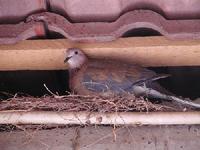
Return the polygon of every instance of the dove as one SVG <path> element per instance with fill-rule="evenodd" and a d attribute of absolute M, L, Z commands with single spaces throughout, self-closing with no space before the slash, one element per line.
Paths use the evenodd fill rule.
<path fill-rule="evenodd" d="M 150 70 L 135 64 L 126 63 L 121 61 L 104 59 L 89 59 L 81 49 L 77 48 L 69 48 L 66 52 L 66 56 L 64 62 L 68 63 L 69 71 L 69 87 L 72 92 L 81 95 L 107 95 L 111 94 L 124 95 L 128 93 L 134 94 L 136 97 L 143 96 L 150 98 L 154 98 L 168 100 L 173 100 L 180 103 L 200 108 L 200 105 L 193 103 L 189 101 L 186 101 L 174 96 L 157 82 L 157 80 L 168 77 L 170 75 L 162 74 L 158 74 Z"/>

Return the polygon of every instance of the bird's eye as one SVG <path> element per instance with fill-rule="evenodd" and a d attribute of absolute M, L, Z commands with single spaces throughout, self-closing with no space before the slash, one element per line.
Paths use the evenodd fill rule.
<path fill-rule="evenodd" d="M 78 53 L 76 50 L 75 52 L 76 56 Z"/>

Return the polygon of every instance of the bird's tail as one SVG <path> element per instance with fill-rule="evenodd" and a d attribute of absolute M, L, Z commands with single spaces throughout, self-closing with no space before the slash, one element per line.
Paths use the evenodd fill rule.
<path fill-rule="evenodd" d="M 164 100 L 169 100 L 185 105 L 191 106 L 196 108 L 200 108 L 200 104 L 195 103 L 191 101 L 186 100 L 181 98 L 178 98 L 178 97 L 165 94 L 162 93 L 156 90 L 142 86 L 134 86 L 133 88 L 134 92 L 135 94 L 135 92 L 141 95 L 145 96 L 149 98 L 158 98 Z"/>
<path fill-rule="evenodd" d="M 143 80 L 143 78 L 133 83 L 132 86 L 139 85 L 141 85 L 145 83 L 145 84 L 150 82 L 165 78 L 169 77 L 171 75 L 169 74 L 158 74 L 149 78 L 144 78 Z"/>

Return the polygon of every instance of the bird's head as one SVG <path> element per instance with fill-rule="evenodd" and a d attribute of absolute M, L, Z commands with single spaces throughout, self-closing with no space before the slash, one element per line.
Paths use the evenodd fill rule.
<path fill-rule="evenodd" d="M 85 55 L 81 49 L 77 48 L 69 48 L 66 52 L 66 57 L 64 61 L 64 62 L 69 64 L 69 68 L 72 69 L 77 69 L 81 68 L 82 65 L 86 63 L 87 59 L 86 55 Z"/>

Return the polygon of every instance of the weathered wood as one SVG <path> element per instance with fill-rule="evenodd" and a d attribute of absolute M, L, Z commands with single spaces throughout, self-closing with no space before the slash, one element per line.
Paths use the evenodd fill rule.
<path fill-rule="evenodd" d="M 135 37 L 133 38 L 125 38 L 110 42 L 102 43 L 78 43 L 72 42 L 66 39 L 58 40 L 33 40 L 23 41 L 17 44 L 11 45 L 0 45 L 0 70 L 50 70 L 67 69 L 67 65 L 63 63 L 65 55 L 65 50 L 70 47 L 77 47 L 83 49 L 88 56 L 95 58 L 111 58 L 119 60 L 123 60 L 129 62 L 135 63 L 144 66 L 200 66 L 200 40 L 196 40 L 176 41 L 169 40 L 163 37 Z"/>

